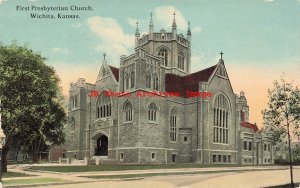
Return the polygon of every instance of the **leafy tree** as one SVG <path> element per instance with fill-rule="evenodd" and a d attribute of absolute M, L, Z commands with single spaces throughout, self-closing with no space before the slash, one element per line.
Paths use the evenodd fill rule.
<path fill-rule="evenodd" d="M 300 89 L 292 85 L 294 84 L 285 81 L 284 77 L 281 78 L 280 82 L 276 81 L 274 83 L 274 89 L 268 91 L 269 97 L 268 108 L 263 111 L 264 124 L 272 136 L 274 145 L 277 142 L 282 141 L 282 138 L 287 137 L 289 153 L 290 174 L 291 178 L 291 186 L 294 187 L 293 178 L 292 158 L 291 143 L 293 137 L 299 135 L 300 110 Z"/>
<path fill-rule="evenodd" d="M 47 143 L 60 144 L 64 142 L 64 136 L 63 127 L 66 115 L 61 104 L 61 100 L 60 89 L 58 85 L 60 81 L 53 67 L 50 67 L 45 64 L 45 58 L 29 49 L 12 44 L 8 46 L 0 45 L 0 95 L 2 102 L 2 106 L 1 111 L 3 119 L 2 123 L 2 127 L 6 136 L 6 141 L 3 147 L 2 158 L 2 167 L 4 172 L 7 171 L 7 155 L 9 150 L 16 144 L 22 144 L 27 147 L 31 148 L 33 162 L 37 161 L 37 157 L 41 146 Z"/>

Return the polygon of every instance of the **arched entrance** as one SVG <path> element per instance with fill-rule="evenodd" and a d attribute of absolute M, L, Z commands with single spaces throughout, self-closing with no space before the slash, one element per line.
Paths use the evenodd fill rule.
<path fill-rule="evenodd" d="M 100 136 L 97 140 L 95 150 L 95 156 L 107 156 L 108 154 L 108 137 L 104 135 Z"/>

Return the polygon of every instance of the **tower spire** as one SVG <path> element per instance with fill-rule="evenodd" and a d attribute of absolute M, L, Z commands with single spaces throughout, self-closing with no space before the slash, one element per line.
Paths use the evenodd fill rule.
<path fill-rule="evenodd" d="M 177 27 L 176 20 L 175 15 L 176 17 L 176 13 L 174 11 L 173 16 L 174 16 L 172 26 L 173 29 Z"/>
<path fill-rule="evenodd" d="M 137 20 L 136 25 L 136 29 L 135 36 L 138 37 L 140 36 L 138 25 L 139 24 Z"/>
<path fill-rule="evenodd" d="M 173 39 L 176 39 L 177 33 L 177 31 L 176 26 L 177 28 L 176 21 L 176 17 L 175 19 L 176 14 L 174 11 L 173 16 L 174 16 L 172 26 L 172 35 Z"/>
<path fill-rule="evenodd" d="M 191 36 L 190 23 L 191 22 L 188 22 L 188 26 L 187 35 L 190 36 Z"/>
<path fill-rule="evenodd" d="M 137 47 L 139 42 L 140 34 L 138 26 L 139 22 L 137 20 L 136 24 L 136 28 L 135 37 L 135 47 Z"/>
<path fill-rule="evenodd" d="M 150 13 L 150 21 L 149 28 L 149 32 L 152 33 L 154 32 L 154 26 L 152 17 L 153 15 L 152 10 Z"/>
<path fill-rule="evenodd" d="M 103 56 L 103 61 L 106 61 L 106 53 L 104 51 Z"/>

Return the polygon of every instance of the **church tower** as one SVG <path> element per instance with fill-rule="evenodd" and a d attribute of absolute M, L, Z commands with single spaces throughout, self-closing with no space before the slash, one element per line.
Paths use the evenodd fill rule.
<path fill-rule="evenodd" d="M 191 35 L 190 24 L 188 27 L 187 34 L 185 37 L 182 33 L 178 34 L 176 20 L 176 14 L 174 11 L 173 17 L 172 28 L 171 32 L 167 32 L 163 27 L 159 32 L 155 32 L 154 29 L 153 16 L 151 11 L 150 15 L 149 34 L 144 34 L 141 38 L 137 27 L 135 36 L 136 36 L 135 50 L 137 54 L 141 50 L 148 54 L 152 56 L 160 59 L 161 68 L 165 69 L 165 73 L 170 73 L 182 76 L 186 75 L 190 73 L 191 65 Z"/>

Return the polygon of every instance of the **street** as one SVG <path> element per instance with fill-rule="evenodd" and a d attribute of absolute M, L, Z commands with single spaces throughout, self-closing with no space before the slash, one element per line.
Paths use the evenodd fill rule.
<path fill-rule="evenodd" d="M 126 188 L 138 187 L 145 188 L 155 187 L 156 188 L 188 188 L 211 187 L 211 188 L 218 187 L 265 187 L 286 184 L 290 182 L 289 170 L 287 167 L 279 166 L 252 166 L 244 167 L 229 167 L 207 168 L 185 169 L 166 169 L 144 170 L 113 171 L 107 172 L 92 172 L 70 173 L 37 172 L 23 171 L 32 175 L 38 175 L 38 177 L 59 178 L 67 180 L 67 183 L 58 185 L 48 185 L 40 186 L 38 187 L 68 188 L 87 187 Z M 194 172 L 197 174 L 173 175 L 165 175 L 145 177 L 138 177 L 127 179 L 92 179 L 81 176 L 105 175 L 136 174 L 159 173 L 185 172 L 186 173 Z M 299 183 L 300 181 L 300 167 L 294 167 L 294 182 Z M 15 168 L 11 170 L 17 172 L 22 172 L 22 168 Z"/>
<path fill-rule="evenodd" d="M 278 185 L 285 184 L 289 183 L 290 180 L 288 168 L 283 170 L 250 171 L 236 172 L 211 172 L 203 174 L 179 175 L 158 176 L 143 178 L 134 178 L 127 180 L 100 180 L 96 182 L 72 184 L 45 186 L 40 187 L 67 188 L 96 187 L 115 188 L 120 188 L 118 187 L 127 188 L 138 187 L 147 188 L 153 187 L 158 188 L 191 188 L 208 187 L 212 188 L 229 187 L 262 187 Z M 294 182 L 300 182 L 300 168 L 296 167 L 294 170 Z"/>

